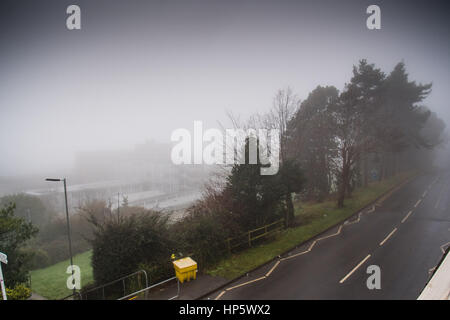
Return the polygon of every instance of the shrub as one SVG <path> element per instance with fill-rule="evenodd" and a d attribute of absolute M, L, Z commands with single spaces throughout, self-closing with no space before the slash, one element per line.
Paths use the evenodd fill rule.
<path fill-rule="evenodd" d="M 178 245 L 178 251 L 181 251 L 185 255 L 192 255 L 193 259 L 198 263 L 198 267 L 204 267 L 214 263 L 227 254 L 226 242 L 227 234 L 223 227 L 214 215 L 202 214 L 189 216 L 174 226 L 172 232 L 175 241 Z"/>
<path fill-rule="evenodd" d="M 30 253 L 24 250 L 24 246 L 38 231 L 38 229 L 30 223 L 21 218 L 16 217 L 14 213 L 15 207 L 14 203 L 8 206 L 0 209 L 0 250 L 8 256 L 8 264 L 4 266 L 3 273 L 10 286 L 14 287 L 18 284 L 27 282 L 31 257 Z"/>
<path fill-rule="evenodd" d="M 48 254 L 46 250 L 40 249 L 35 249 L 31 247 L 28 247 L 23 250 L 29 254 L 30 258 L 28 269 L 33 270 L 43 268 L 49 266 L 51 261 Z"/>
<path fill-rule="evenodd" d="M 172 264 L 168 258 L 164 261 L 160 261 L 156 263 L 151 264 L 145 263 L 141 263 L 137 269 L 143 270 L 142 269 L 146 271 L 149 283 L 149 284 L 153 284 L 158 282 L 169 278 L 174 276 L 174 269 Z"/>
<path fill-rule="evenodd" d="M 28 299 L 31 295 L 31 289 L 29 288 L 24 284 L 17 284 L 13 289 L 7 288 L 6 289 L 6 293 L 8 300 L 24 300 Z M 3 298 L 0 294 L 0 300 L 3 300 Z"/>
<path fill-rule="evenodd" d="M 171 242 L 168 236 L 167 218 L 156 212 L 149 211 L 145 211 L 140 213 L 121 218 L 120 220 L 113 219 L 100 223 L 93 221 L 96 228 L 94 232 L 94 237 L 91 242 L 93 249 L 92 263 L 95 282 L 101 284 L 111 281 L 134 272 L 138 269 L 140 264 L 145 264 L 151 266 L 158 265 L 169 262 L 171 251 Z"/>

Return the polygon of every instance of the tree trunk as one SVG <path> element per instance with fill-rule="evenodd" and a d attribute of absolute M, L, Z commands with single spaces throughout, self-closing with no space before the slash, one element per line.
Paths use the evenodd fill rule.
<path fill-rule="evenodd" d="M 338 200 L 337 204 L 338 208 L 340 208 L 344 207 L 345 190 L 344 185 L 341 183 L 338 194 Z"/>
<path fill-rule="evenodd" d="M 295 217 L 294 214 L 294 207 L 293 203 L 292 196 L 291 192 L 289 192 L 285 195 L 286 201 L 286 220 L 285 222 L 287 227 L 292 226 L 294 222 Z"/>
<path fill-rule="evenodd" d="M 349 170 L 348 165 L 346 159 L 343 160 L 345 160 L 343 164 L 341 179 L 340 186 L 338 194 L 338 207 L 341 208 L 344 206 L 344 200 L 347 193 L 347 190 L 349 186 Z"/>

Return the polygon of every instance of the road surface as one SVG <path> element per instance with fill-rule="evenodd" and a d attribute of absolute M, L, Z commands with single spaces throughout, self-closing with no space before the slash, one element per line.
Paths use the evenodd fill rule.
<path fill-rule="evenodd" d="M 446 171 L 438 174 L 424 174 L 406 184 L 376 206 L 363 211 L 345 224 L 336 227 L 318 240 L 311 240 L 278 260 L 260 268 L 251 274 L 210 295 L 208 299 L 417 299 L 430 277 L 430 273 L 442 257 L 443 251 L 450 243 L 450 172 Z M 380 266 L 381 289 L 368 289 L 366 282 L 371 274 L 367 273 L 367 268 L 372 265 Z"/>

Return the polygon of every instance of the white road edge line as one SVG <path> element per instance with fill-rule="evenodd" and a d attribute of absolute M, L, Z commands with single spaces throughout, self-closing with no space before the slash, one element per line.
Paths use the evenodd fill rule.
<path fill-rule="evenodd" d="M 281 259 L 280 260 L 282 261 L 290 259 L 301 255 L 305 254 L 309 252 L 309 250 L 307 250 L 302 252 L 286 257 L 285 257 Z"/>
<path fill-rule="evenodd" d="M 229 291 L 236 288 L 247 285 L 248 284 L 261 280 L 265 279 L 266 277 L 267 276 L 262 276 L 262 277 L 252 280 L 248 281 L 243 283 L 226 289 L 226 291 Z"/>
<path fill-rule="evenodd" d="M 316 239 L 310 246 L 308 249 L 299 253 L 297 253 L 287 257 L 285 257 L 279 260 L 282 261 L 287 260 L 293 258 L 307 253 L 311 251 L 312 247 L 314 246 L 317 241 Z"/>
<path fill-rule="evenodd" d="M 313 241 L 313 242 L 307 250 L 306 252 L 310 252 L 314 246 L 317 242 L 317 240 Z"/>
<path fill-rule="evenodd" d="M 450 242 L 449 242 L 445 244 L 440 247 L 443 254 L 444 252 L 445 254 L 445 249 L 443 249 L 447 247 L 447 245 L 450 245 Z"/>
<path fill-rule="evenodd" d="M 428 275 L 429 274 L 433 273 L 436 268 L 436 266 L 432 268 L 431 267 L 428 271 Z"/>
<path fill-rule="evenodd" d="M 311 251 L 315 244 L 321 240 L 322 240 L 339 235 L 341 233 L 343 226 L 343 224 L 341 224 L 338 229 L 336 233 L 324 237 L 318 238 L 319 239 L 313 241 L 307 250 L 281 259 L 279 260 L 281 261 L 293 258 L 307 253 Z"/>
<path fill-rule="evenodd" d="M 341 284 L 355 272 L 363 263 L 368 260 L 371 256 L 369 253 L 359 264 L 348 273 L 345 277 L 340 280 L 340 282 Z"/>
<path fill-rule="evenodd" d="M 223 291 L 213 300 L 219 300 L 226 292 L 227 291 Z"/>
<path fill-rule="evenodd" d="M 360 221 L 361 216 L 362 212 L 361 211 L 358 215 L 358 216 L 357 220 L 350 222 L 348 221 L 350 220 L 346 220 L 343 225 L 351 225 L 355 223 L 359 223 Z"/>
<path fill-rule="evenodd" d="M 391 233 L 381 242 L 380 242 L 379 246 L 381 246 L 394 234 L 397 230 L 397 228 L 394 228 L 392 232 L 391 230 Z"/>
<path fill-rule="evenodd" d="M 404 223 L 412 213 L 412 211 L 413 210 L 409 211 L 409 213 L 402 219 L 401 223 Z"/>
<path fill-rule="evenodd" d="M 270 275 L 274 270 L 280 263 L 281 262 L 280 260 L 275 263 L 275 264 L 268 272 L 265 276 L 265 277 L 269 277 Z"/>
<path fill-rule="evenodd" d="M 323 240 L 334 236 L 339 235 L 342 229 L 342 225 L 339 226 L 341 227 L 339 227 L 337 232 L 333 234 L 323 237 L 320 238 L 315 241 L 318 241 Z"/>

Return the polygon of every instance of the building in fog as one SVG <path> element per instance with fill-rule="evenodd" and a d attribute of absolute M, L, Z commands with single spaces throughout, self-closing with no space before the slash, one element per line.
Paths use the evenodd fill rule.
<path fill-rule="evenodd" d="M 128 150 L 113 150 L 82 152 L 77 154 L 73 173 L 68 176 L 68 188 L 69 206 L 73 209 L 80 207 L 86 202 L 96 199 L 106 200 L 114 209 L 126 196 L 130 205 L 165 208 L 177 208 L 182 207 L 200 197 L 201 189 L 208 178 L 211 167 L 200 165 L 174 165 L 170 159 L 170 145 L 148 141 Z M 64 206 L 63 186 L 52 184 L 45 188 L 26 190 L 27 194 L 38 196 L 43 199 L 53 207 L 59 208 Z"/>

